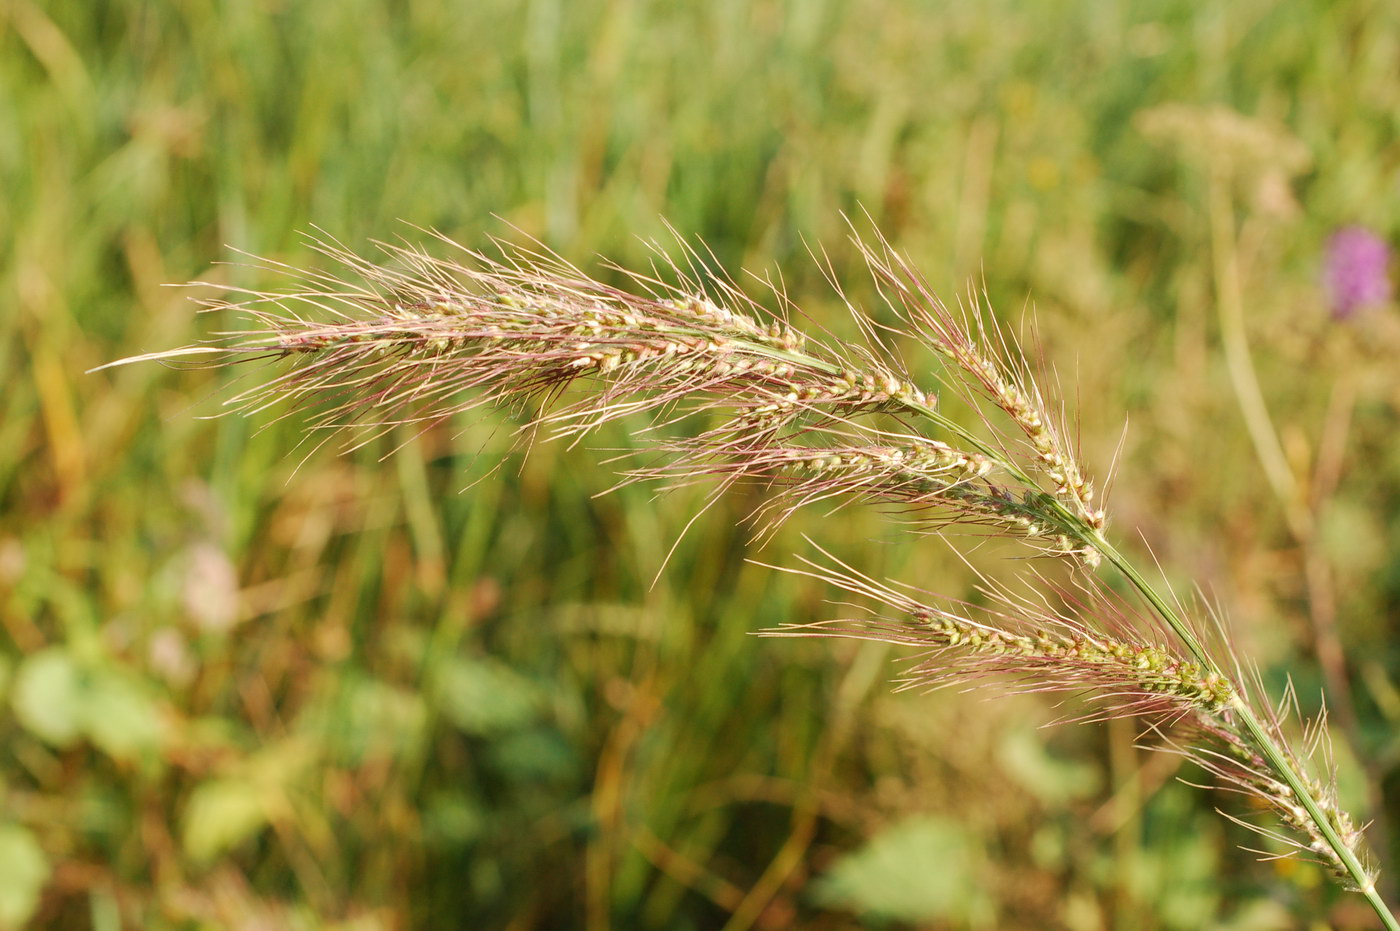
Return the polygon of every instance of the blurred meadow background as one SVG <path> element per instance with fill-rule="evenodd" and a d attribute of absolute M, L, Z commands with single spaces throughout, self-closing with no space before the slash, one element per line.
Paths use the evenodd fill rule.
<path fill-rule="evenodd" d="M 232 322 L 196 316 L 183 280 L 273 287 L 229 248 L 315 265 L 306 235 L 314 224 L 356 249 L 431 226 L 472 247 L 528 233 L 600 275 L 599 255 L 636 266 L 668 223 L 708 244 L 728 272 L 781 270 L 789 293 L 822 326 L 851 330 L 807 249 L 821 243 L 852 298 L 875 302 L 840 213 L 865 211 L 950 300 L 978 288 L 1013 326 L 1034 310 L 1040 356 L 1064 386 L 1092 472 L 1106 474 L 1126 428 L 1109 501 L 1110 529 L 1127 549 L 1153 551 L 1179 592 L 1203 591 L 1277 694 L 1290 674 L 1308 710 L 1327 688 L 1345 802 L 1366 818 L 1393 885 L 1400 823 L 1400 318 L 1390 302 L 1339 315 L 1323 284 L 1328 237 L 1356 224 L 1394 242 L 1400 231 L 1400 10 L 1393 2 L 916 2 L 912 0 L 484 0 L 0 1 L 0 927 L 89 928 L 1017 928 L 1369 928 L 1366 914 L 1310 864 L 1259 861 L 1236 845 L 1269 846 L 1215 813 L 1251 814 L 1169 755 L 1137 749 L 1134 724 L 1042 727 L 1067 709 L 976 693 L 892 694 L 899 653 L 878 645 L 755 639 L 759 627 L 833 616 L 825 588 L 745 561 L 795 564 L 806 534 L 862 568 L 961 596 L 972 575 L 939 539 L 903 539 L 873 513 L 804 514 L 759 550 L 741 522 L 757 498 L 724 499 L 681 534 L 706 491 L 616 490 L 600 450 L 637 442 L 617 428 L 584 444 L 512 453 L 505 413 L 384 440 L 347 455 L 308 448 L 298 419 L 214 417 L 234 378 L 148 366 L 84 374 L 112 358 L 185 344 Z M 998 578 L 1024 568 L 985 546 L 971 560 Z"/>

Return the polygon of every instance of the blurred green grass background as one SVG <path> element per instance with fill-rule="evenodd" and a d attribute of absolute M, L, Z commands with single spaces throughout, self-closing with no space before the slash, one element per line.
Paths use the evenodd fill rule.
<path fill-rule="evenodd" d="M 114 357 L 180 345 L 229 322 L 196 318 L 186 292 L 161 285 L 193 279 L 268 286 L 227 248 L 315 264 L 304 234 L 314 224 L 355 247 L 432 226 L 473 247 L 518 228 L 594 270 L 598 255 L 637 265 L 665 223 L 706 241 L 727 270 L 776 268 L 813 319 L 839 329 L 842 312 L 806 249 L 820 242 L 854 298 L 872 300 L 840 214 L 863 210 L 951 297 L 982 287 L 1008 321 L 1035 306 L 1039 353 L 1065 384 L 1091 470 L 1105 474 L 1128 420 L 1110 511 L 1120 541 L 1149 544 L 1183 592 L 1198 584 L 1231 620 L 1239 644 L 1276 688 L 1289 672 L 1315 710 L 1332 619 L 1347 673 L 1332 712 L 1346 800 L 1383 822 L 1373 834 L 1388 856 L 1400 757 L 1400 456 L 1394 307 L 1336 325 L 1317 283 L 1325 237 L 1344 223 L 1400 231 L 1400 9 L 1388 2 L 921 3 L 914 0 L 571 0 L 441 0 L 0 2 L 0 685 L 0 927 L 93 928 L 1230 928 L 1367 927 L 1364 915 L 1308 864 L 1258 863 L 1235 845 L 1265 843 L 1215 815 L 1237 801 L 1179 784 L 1175 758 L 1135 749 L 1132 724 L 1041 729 L 1064 709 L 987 694 L 890 695 L 896 654 L 873 645 L 757 641 L 748 632 L 782 621 L 829 617 L 828 591 L 744 561 L 792 562 L 805 532 L 861 567 L 962 595 L 970 575 L 937 539 L 902 542 L 869 514 L 806 515 L 757 552 L 739 522 L 754 501 L 724 500 L 681 536 L 703 493 L 618 490 L 596 452 L 542 445 L 524 460 L 508 450 L 509 418 L 494 416 L 340 455 L 305 449 L 297 420 L 213 418 L 230 377 L 148 366 L 84 375 Z M 1216 310 L 1233 287 L 1286 465 L 1316 506 L 1314 530 L 1293 535 L 1245 431 Z M 990 552 L 976 562 L 991 573 L 1018 568 Z M 586 445 L 632 443 L 621 429 Z"/>

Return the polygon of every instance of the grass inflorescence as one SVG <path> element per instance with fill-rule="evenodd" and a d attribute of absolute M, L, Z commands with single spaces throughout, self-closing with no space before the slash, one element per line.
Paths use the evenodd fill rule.
<path fill-rule="evenodd" d="M 846 567 L 812 563 L 810 572 L 880 608 L 878 618 L 785 626 L 769 632 L 781 636 L 836 636 L 885 641 L 922 651 L 903 679 L 911 687 L 974 682 L 991 675 L 1022 691 L 1076 693 L 1098 702 L 1082 719 L 1134 715 L 1229 786 L 1257 798 L 1277 813 L 1282 830 L 1253 826 L 1323 863 L 1344 883 L 1364 894 L 1389 928 L 1400 927 L 1380 899 L 1361 851 L 1361 832 L 1338 804 L 1334 785 L 1311 772 L 1310 759 L 1327 744 L 1323 721 L 1313 722 L 1296 745 L 1285 732 L 1287 702 L 1271 707 L 1227 647 L 1148 581 L 1106 537 L 1107 519 L 1065 426 L 1038 386 L 1032 365 L 984 309 L 945 307 L 911 265 L 882 240 L 860 246 L 897 325 L 886 325 L 852 308 L 865 339 L 854 343 L 813 337 L 792 323 L 799 311 L 776 286 L 777 312 L 770 312 L 709 266 L 697 251 L 647 274 L 616 269 L 630 287 L 607 285 L 543 250 L 506 246 L 494 257 L 468 251 L 448 260 L 414 247 L 386 246 L 389 263 L 374 264 L 337 245 L 320 245 L 349 275 L 265 266 L 292 279 L 292 287 L 208 299 L 207 309 L 238 312 L 257 325 L 203 345 L 123 360 L 274 361 L 286 368 L 230 399 L 229 404 L 250 413 L 288 401 L 328 438 L 350 430 L 354 445 L 404 423 L 435 424 L 481 404 L 501 404 L 522 414 L 526 436 L 577 440 L 607 422 L 646 416 L 654 461 L 624 469 L 624 481 L 758 483 L 772 489 L 756 514 L 774 524 L 809 504 L 871 501 L 893 510 L 913 528 L 934 532 L 962 524 L 1028 544 L 1038 553 L 1067 560 L 1078 574 L 1077 594 L 1046 587 L 1039 602 L 989 589 L 994 608 L 939 604 Z M 892 344 L 910 336 L 944 359 L 940 388 L 976 414 L 970 424 L 943 412 L 938 392 L 921 386 Z M 1141 610 L 1112 597 L 1093 573 L 1107 562 L 1140 595 Z"/>

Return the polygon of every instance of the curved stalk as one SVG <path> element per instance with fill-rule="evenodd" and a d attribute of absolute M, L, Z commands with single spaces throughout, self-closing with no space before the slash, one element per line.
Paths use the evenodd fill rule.
<path fill-rule="evenodd" d="M 1237 695 L 1231 708 L 1276 772 L 1287 784 L 1356 884 L 1357 891 L 1364 896 L 1388 931 L 1400 931 L 1400 923 L 1380 896 L 1371 877 L 1352 851 L 1342 840 L 1300 777 L 1257 716 Z"/>
<path fill-rule="evenodd" d="M 839 494 L 953 508 L 954 516 L 1054 542 L 1044 547 L 1091 570 L 1106 559 L 1127 580 L 1182 647 L 1165 661 L 1160 650 L 1121 643 L 1122 653 L 1109 650 L 1085 628 L 1051 612 L 1049 625 L 1085 631 L 1084 643 L 1068 644 L 1038 635 L 1036 623 L 1004 631 L 995 613 L 990 626 L 948 614 L 945 626 L 930 628 L 928 619 L 940 616 L 844 566 L 827 580 L 923 619 L 917 634 L 831 630 L 831 634 L 930 645 L 939 650 L 970 645 L 971 669 L 1027 669 L 1055 659 L 1041 684 L 1097 684 L 1125 702 L 1116 713 L 1153 715 L 1165 703 L 1224 742 L 1230 755 L 1208 751 L 1197 760 L 1209 770 L 1269 803 L 1292 833 L 1343 882 L 1364 896 L 1388 931 L 1400 930 L 1357 852 L 1361 832 L 1287 744 L 1273 716 L 1253 710 L 1163 587 L 1156 587 L 1105 538 L 1092 487 L 1014 345 L 991 324 L 949 313 L 911 267 L 893 252 L 861 247 L 888 301 L 915 334 L 941 354 L 973 404 L 1001 411 L 1021 435 L 990 427 L 990 438 L 940 412 L 936 397 L 913 384 L 902 361 L 875 343 L 850 350 L 812 343 L 783 322 L 714 304 L 692 282 L 643 298 L 591 281 L 580 271 L 525 252 L 469 266 L 435 260 L 411 249 L 391 249 L 411 271 L 382 270 L 337 249 L 326 250 L 372 283 L 321 293 L 334 279 L 312 274 L 308 291 L 248 293 L 241 303 L 211 301 L 208 306 L 241 309 L 272 328 L 272 336 L 134 357 L 114 364 L 212 354 L 324 355 L 233 401 L 253 409 L 282 394 L 306 404 L 324 393 L 338 400 L 318 426 L 356 422 L 362 410 L 380 409 L 385 424 L 442 419 L 481 403 L 551 397 L 580 378 L 597 377 L 602 399 L 539 414 L 533 422 L 574 438 L 618 417 L 646 412 L 666 425 L 682 401 L 683 412 L 724 411 L 731 418 L 690 445 L 676 443 L 676 469 L 642 469 L 630 477 L 767 476 L 795 466 L 798 505 Z M 351 313 L 319 326 L 286 309 L 283 300 L 349 305 Z M 859 420 L 875 413 L 923 419 L 944 435 L 939 439 Z M 796 443 L 806 425 L 822 431 L 845 438 L 810 447 Z M 995 467 L 997 484 L 968 492 L 963 479 L 978 480 Z M 1109 659 L 1127 661 L 1133 671 L 1104 667 Z M 471 388 L 481 392 L 477 400 L 453 400 Z"/>
<path fill-rule="evenodd" d="M 1400 922 L 1381 898 L 1370 875 L 1349 846 L 1342 840 L 1291 761 L 1243 698 L 1237 692 L 1229 706 L 1251 740 L 1297 799 L 1354 882 L 1357 890 L 1369 903 L 1388 931 L 1400 931 Z M 1189 626 L 1172 606 L 1101 533 L 1088 535 L 1088 542 L 1123 575 L 1179 637 L 1203 667 L 1215 672 L 1220 671 Z"/>

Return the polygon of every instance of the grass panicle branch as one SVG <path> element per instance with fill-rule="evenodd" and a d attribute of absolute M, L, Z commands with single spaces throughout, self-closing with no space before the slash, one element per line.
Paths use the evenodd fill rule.
<path fill-rule="evenodd" d="M 317 243 L 337 273 L 259 263 L 291 284 L 273 291 L 222 291 L 203 306 L 251 320 L 252 328 L 221 334 L 207 344 L 121 360 L 210 364 L 264 359 L 284 368 L 226 402 L 250 414 L 284 404 L 280 417 L 302 411 L 314 432 L 360 444 L 404 424 L 436 424 L 485 403 L 507 407 L 524 419 L 523 432 L 575 441 L 612 420 L 645 418 L 654 461 L 624 469 L 622 481 L 760 483 L 774 490 L 756 514 L 775 525 L 802 507 L 868 501 L 891 507 L 917 528 L 936 531 L 963 525 L 1021 541 L 1084 571 L 1076 594 L 1045 587 L 1041 603 L 991 589 L 990 607 L 945 604 L 830 562 L 801 569 L 878 607 L 876 617 L 777 628 L 771 636 L 842 636 L 890 642 L 920 651 L 903 678 L 906 688 L 974 683 L 993 675 L 1020 691 L 1071 692 L 1097 701 L 1084 720 L 1134 715 L 1229 787 L 1261 800 L 1279 815 L 1280 828 L 1252 827 L 1316 859 L 1368 900 L 1387 928 L 1400 931 L 1363 859 L 1361 831 L 1337 803 L 1333 780 L 1315 775 L 1310 759 L 1327 743 L 1322 720 L 1290 742 L 1282 710 L 1255 702 L 1240 664 L 1108 541 L 1105 515 L 1064 423 L 1037 385 L 1036 372 L 1018 345 L 977 302 L 954 311 L 945 306 L 918 272 L 884 240 L 857 241 L 895 324 L 882 323 L 846 302 L 865 338 L 856 342 L 815 338 L 792 324 L 800 312 L 777 286 L 773 313 L 723 275 L 699 251 L 682 245 L 678 262 L 659 249 L 657 267 L 645 273 L 611 269 L 628 287 L 603 284 L 543 248 L 503 245 L 493 257 L 439 239 L 458 253 L 450 260 L 409 245 L 384 245 L 386 262 L 372 262 L 335 243 Z M 892 344 L 911 337 L 943 359 L 940 386 L 955 391 L 976 415 L 966 424 L 942 412 L 936 392 L 920 385 Z M 1111 595 L 1092 573 L 1104 561 L 1141 595 L 1144 612 Z"/>
<path fill-rule="evenodd" d="M 1039 472 L 1050 478 L 1054 492 L 1090 529 L 1103 530 L 1107 514 L 1094 505 L 1095 490 L 1079 466 L 1077 454 L 1054 419 L 1040 391 L 1028 360 L 996 325 L 994 319 L 976 311 L 957 313 L 946 307 L 922 275 L 881 237 L 871 243 L 859 239 L 857 243 L 887 304 L 899 315 L 914 336 L 950 361 L 950 374 L 966 389 L 976 390 L 1002 411 L 1028 442 Z"/>
<path fill-rule="evenodd" d="M 760 632 L 768 637 L 833 637 L 884 642 L 916 650 L 914 661 L 901 677 L 901 689 L 919 689 L 976 684 L 993 676 L 1008 690 L 1025 693 L 1070 693 L 1090 700 L 1095 708 L 1071 720 L 1083 722 L 1130 716 L 1217 779 L 1217 785 L 1246 795 L 1275 813 L 1289 831 L 1281 832 L 1228 815 L 1235 822 L 1325 865 L 1347 886 L 1365 892 L 1376 877 L 1364 867 L 1359 881 L 1325 835 L 1330 828 L 1360 864 L 1361 830 L 1338 803 L 1335 780 L 1313 776 L 1315 756 L 1323 756 L 1322 772 L 1333 773 L 1324 715 L 1303 724 L 1295 752 L 1285 725 L 1291 717 L 1301 717 L 1291 686 L 1281 703 L 1254 716 L 1248 695 L 1263 688 L 1240 673 L 1233 678 L 1169 644 L 1172 628 L 1157 617 L 1144 615 L 1093 579 L 1081 580 L 1081 591 L 1067 592 L 1041 579 L 1042 599 L 1018 597 L 984 579 L 985 604 L 955 603 L 905 586 L 878 581 L 823 552 L 823 562 L 804 559 L 808 569 L 770 568 L 810 576 L 860 598 L 862 606 L 885 610 L 876 616 L 786 625 Z M 1267 745 L 1282 755 L 1304 789 L 1300 793 L 1268 758 Z M 1269 744 L 1261 746 L 1250 728 L 1251 719 L 1262 724 Z M 1319 823 L 1309 814 L 1303 798 L 1310 798 L 1324 819 Z"/>
<path fill-rule="evenodd" d="M 1236 692 L 1230 680 L 1190 658 L 1173 652 L 1155 632 L 1157 627 L 1095 583 L 1083 593 L 1071 593 L 1048 586 L 1043 601 L 1019 598 L 986 582 L 987 605 L 955 602 L 892 583 L 880 582 L 823 552 L 824 562 L 805 559 L 807 570 L 772 568 L 807 575 L 859 597 L 863 606 L 887 610 L 873 617 L 784 625 L 760 633 L 772 637 L 829 636 L 885 642 L 916 649 L 915 660 L 901 676 L 901 689 L 921 689 L 972 683 L 994 675 L 1012 690 L 1027 693 L 1074 693 L 1098 702 L 1098 709 L 1075 720 L 1086 721 L 1125 716 L 1140 717 L 1151 728 L 1165 731 L 1185 719 L 1219 727 Z"/>

